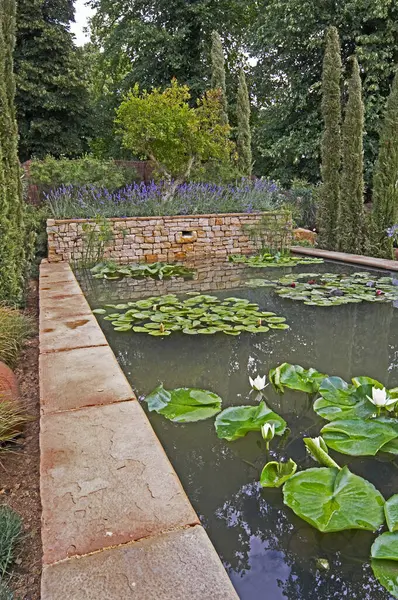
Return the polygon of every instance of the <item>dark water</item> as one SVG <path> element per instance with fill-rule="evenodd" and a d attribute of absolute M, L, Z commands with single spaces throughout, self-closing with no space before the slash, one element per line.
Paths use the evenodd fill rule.
<path fill-rule="evenodd" d="M 241 440 L 232 443 L 216 439 L 213 420 L 185 425 L 174 424 L 155 414 L 149 414 L 150 420 L 223 562 L 241 599 L 246 600 L 328 600 L 345 598 L 349 600 L 387 600 L 391 597 L 374 579 L 369 563 L 370 547 L 375 536 L 370 532 L 349 531 L 338 534 L 322 534 L 297 517 L 283 503 L 281 490 L 262 490 L 257 483 L 262 468 L 267 461 L 265 447 L 259 433 L 252 433 Z M 252 403 L 247 375 L 264 374 L 282 362 L 295 363 L 347 379 L 362 374 L 381 380 L 388 387 L 398 386 L 398 308 L 390 304 L 356 304 L 327 308 L 308 306 L 278 297 L 268 288 L 241 288 L 215 292 L 222 298 L 232 295 L 249 299 L 265 309 L 287 317 L 291 329 L 267 334 L 230 336 L 187 336 L 178 333 L 164 339 L 138 334 L 115 333 L 109 323 L 100 319 L 112 348 L 138 396 L 142 397 L 163 381 L 165 388 L 188 386 L 212 390 L 222 396 L 224 407 Z M 268 404 L 286 419 L 292 432 L 283 448 L 278 447 L 278 438 L 271 443 L 271 454 L 278 459 L 292 457 L 302 469 L 316 464 L 305 455 L 302 437 L 318 435 L 323 422 L 315 415 L 305 394 L 291 392 L 279 397 L 267 387 Z M 360 459 L 334 454 L 334 458 L 341 464 L 349 463 L 351 471 L 370 480 L 387 498 L 398 492 L 398 461 L 385 458 Z M 92 305 L 129 297 L 136 298 L 150 295 L 144 284 L 121 282 L 115 294 L 115 285 L 84 280 Z M 237 266 L 239 278 L 281 276 L 279 271 L 245 269 Z M 330 264 L 296 268 L 294 272 L 307 272 L 361 270 Z M 173 283 L 164 282 L 157 287 L 157 294 L 173 291 Z M 329 569 L 322 569 L 316 561 L 321 558 L 328 561 Z M 200 282 L 191 282 L 190 289 L 201 289 Z M 226 280 L 225 287 L 238 284 Z M 209 269 L 222 268 L 212 264 Z"/>

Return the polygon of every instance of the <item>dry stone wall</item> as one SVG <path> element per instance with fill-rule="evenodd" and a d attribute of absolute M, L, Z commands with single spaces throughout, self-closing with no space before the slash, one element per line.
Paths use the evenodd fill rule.
<path fill-rule="evenodd" d="M 112 241 L 107 244 L 105 257 L 121 263 L 127 263 L 140 261 L 151 262 L 163 261 L 171 262 L 208 256 L 224 258 L 230 254 L 247 254 L 255 250 L 253 243 L 244 228 L 264 220 L 264 229 L 269 230 L 270 242 L 275 243 L 275 236 L 285 243 L 290 243 L 292 226 L 290 213 L 283 211 L 251 214 L 236 214 L 181 216 L 115 218 L 110 220 L 114 234 Z M 78 219 L 72 220 L 59 220 L 49 219 L 47 223 L 48 245 L 48 262 L 77 261 L 84 257 L 85 242 L 84 223 L 91 223 L 95 226 L 94 221 Z"/>

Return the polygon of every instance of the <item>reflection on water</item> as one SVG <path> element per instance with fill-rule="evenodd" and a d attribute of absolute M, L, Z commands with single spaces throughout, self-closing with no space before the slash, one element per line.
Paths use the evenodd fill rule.
<path fill-rule="evenodd" d="M 260 434 L 252 433 L 241 440 L 230 443 L 217 439 L 212 420 L 188 425 L 175 425 L 155 414 L 149 414 L 151 422 L 221 558 L 240 597 L 245 600 L 325 600 L 345 598 L 349 600 L 388 600 L 391 596 L 374 580 L 369 563 L 370 546 L 375 536 L 368 532 L 353 531 L 324 535 L 305 523 L 284 506 L 281 490 L 262 490 L 257 483 L 261 470 L 267 459 L 265 446 Z M 248 289 L 241 285 L 246 277 L 280 277 L 281 271 L 244 269 L 239 265 L 208 264 L 194 282 L 177 282 L 185 288 L 206 291 L 211 278 L 221 299 L 230 295 L 248 298 L 262 307 L 287 317 L 292 330 L 260 335 L 243 334 L 237 338 L 221 335 L 191 337 L 178 333 L 164 339 L 138 334 L 116 334 L 108 322 L 100 321 L 124 371 L 139 396 L 146 394 L 162 381 L 166 388 L 189 386 L 213 390 L 223 398 L 224 406 L 245 404 L 253 401 L 249 394 L 248 375 L 268 373 L 269 369 L 285 361 L 299 364 L 348 379 L 357 375 L 367 375 L 383 381 L 387 387 L 398 386 L 398 309 L 391 304 L 354 304 L 330 308 L 312 307 L 280 298 L 268 288 Z M 313 411 L 306 396 L 291 392 L 279 397 L 268 387 L 268 403 L 287 420 L 292 434 L 278 446 L 278 439 L 272 442 L 271 456 L 277 458 L 293 458 L 301 469 L 315 465 L 305 454 L 302 437 L 318 435 L 322 422 Z M 175 282 L 119 282 L 117 293 L 114 285 L 86 279 L 84 283 L 92 305 L 123 299 L 177 291 Z M 386 498 L 398 492 L 398 461 L 385 457 L 375 459 L 351 458 L 333 454 L 340 464 L 348 463 L 352 471 L 372 481 Z M 300 268 L 313 272 L 359 270 L 331 263 Z M 330 568 L 322 568 L 317 559 L 326 559 Z M 156 283 L 155 290 L 147 289 Z"/>

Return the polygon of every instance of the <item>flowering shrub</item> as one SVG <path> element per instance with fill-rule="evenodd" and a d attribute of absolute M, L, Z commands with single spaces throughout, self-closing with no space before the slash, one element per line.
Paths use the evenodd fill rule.
<path fill-rule="evenodd" d="M 398 243 L 398 224 L 392 226 L 386 230 L 387 236 L 387 237 L 391 239 L 394 245 L 397 245 Z"/>
<path fill-rule="evenodd" d="M 254 181 L 243 179 L 236 184 L 222 185 L 207 183 L 186 183 L 178 185 L 174 197 L 165 204 L 163 200 L 166 183 L 134 183 L 116 191 L 90 185 L 84 186 L 63 186 L 51 191 L 44 198 L 54 218 L 91 218 L 99 216 L 106 217 L 117 217 L 196 214 L 262 211 L 280 209 L 285 201 L 284 193 L 275 182 L 263 179 Z"/>

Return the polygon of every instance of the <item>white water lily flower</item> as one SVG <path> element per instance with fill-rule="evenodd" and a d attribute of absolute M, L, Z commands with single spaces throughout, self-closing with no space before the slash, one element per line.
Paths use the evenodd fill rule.
<path fill-rule="evenodd" d="M 253 380 L 249 375 L 249 381 L 252 388 L 257 391 L 262 391 L 266 386 L 266 376 L 260 377 L 262 376 L 257 375 L 257 377 Z"/>
<path fill-rule="evenodd" d="M 387 392 L 385 388 L 382 389 L 374 387 L 372 389 L 372 398 L 368 396 L 367 397 L 376 407 L 381 408 L 389 406 L 397 402 L 397 398 L 388 398 Z"/>
<path fill-rule="evenodd" d="M 261 430 L 262 436 L 264 440 L 268 442 L 272 440 L 274 438 L 275 434 L 275 424 L 271 423 L 266 423 L 262 425 Z"/>

